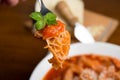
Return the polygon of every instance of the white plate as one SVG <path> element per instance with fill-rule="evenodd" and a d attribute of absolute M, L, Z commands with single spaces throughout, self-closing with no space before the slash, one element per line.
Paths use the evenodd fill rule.
<path fill-rule="evenodd" d="M 114 44 L 106 43 L 97 42 L 95 43 L 89 44 L 85 44 L 77 43 L 71 44 L 69 54 L 69 56 L 79 55 L 82 54 L 86 54 L 93 53 L 94 54 L 105 55 L 117 58 L 118 59 L 120 59 L 120 46 Z M 51 67 L 51 64 L 48 63 L 48 59 L 52 58 L 51 57 L 51 54 L 48 55 L 39 63 L 38 64 L 32 73 L 30 79 L 28 80 L 42 80 L 42 79 Z"/>

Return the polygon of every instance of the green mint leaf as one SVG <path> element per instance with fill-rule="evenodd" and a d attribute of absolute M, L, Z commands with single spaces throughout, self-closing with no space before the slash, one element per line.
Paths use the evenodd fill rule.
<path fill-rule="evenodd" d="M 49 25 L 56 24 L 56 15 L 52 13 L 47 13 L 44 17 L 46 24 Z"/>
<path fill-rule="evenodd" d="M 29 15 L 32 19 L 33 19 L 37 21 L 44 19 L 43 18 L 42 14 L 39 12 L 34 12 Z"/>
<path fill-rule="evenodd" d="M 39 21 L 38 20 L 35 24 L 36 31 L 37 30 L 39 30 L 45 27 L 43 20 Z"/>

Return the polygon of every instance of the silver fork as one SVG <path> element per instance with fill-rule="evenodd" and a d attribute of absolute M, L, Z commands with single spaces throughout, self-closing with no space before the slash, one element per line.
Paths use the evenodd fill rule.
<path fill-rule="evenodd" d="M 40 11 L 42 15 L 46 15 L 48 12 L 52 12 L 50 10 L 46 8 L 42 0 L 38 0 L 40 8 L 41 8 Z M 35 27 L 36 26 L 32 27 L 32 33 L 34 34 L 36 31 Z"/>
<path fill-rule="evenodd" d="M 49 12 L 52 12 L 46 8 L 42 0 L 38 0 L 40 7 L 41 5 L 41 10 L 40 11 L 42 15 L 44 15 Z"/>

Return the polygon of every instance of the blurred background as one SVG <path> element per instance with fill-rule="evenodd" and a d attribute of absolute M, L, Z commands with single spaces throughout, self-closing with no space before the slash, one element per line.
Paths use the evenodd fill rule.
<path fill-rule="evenodd" d="M 34 8 L 36 0 L 26 0 L 25 2 L 21 2 L 17 5 L 13 7 L 12 7 L 5 5 L 0 5 L 0 80 L 28 80 L 32 72 L 35 67 L 43 57 L 47 54 L 47 50 L 43 48 L 45 46 L 45 42 L 42 40 L 36 39 L 28 28 L 25 27 L 27 26 L 31 26 L 31 22 L 32 23 L 29 17 L 29 14 L 34 11 Z M 118 24 L 120 20 L 120 0 L 83 0 L 84 6 L 83 20 L 83 24 L 84 24 L 87 26 L 102 26 L 107 25 L 109 26 L 108 22 L 110 21 L 111 22 L 112 21 L 111 27 L 107 28 L 104 29 L 106 29 L 103 35 L 102 33 L 101 33 L 103 37 L 100 39 L 96 38 L 96 40 L 100 41 L 104 41 L 115 44 L 120 45 L 120 25 Z M 99 24 L 99 20 L 101 24 L 102 23 L 101 20 L 102 20 L 104 24 L 102 25 L 97 25 L 96 23 L 97 21 Z M 96 25 L 93 25 L 95 22 Z M 92 22 L 91 20 L 92 18 Z"/>

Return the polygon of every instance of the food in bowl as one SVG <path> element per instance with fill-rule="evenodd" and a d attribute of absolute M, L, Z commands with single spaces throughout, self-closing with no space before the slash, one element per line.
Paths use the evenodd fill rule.
<path fill-rule="evenodd" d="M 112 57 L 106 56 L 97 55 L 93 54 L 85 54 L 87 55 L 82 55 L 74 56 L 68 59 L 66 59 L 63 65 L 63 68 L 58 68 L 60 69 L 56 70 L 54 68 L 50 69 L 44 77 L 43 80 L 120 80 L 120 60 L 117 59 Z"/>

